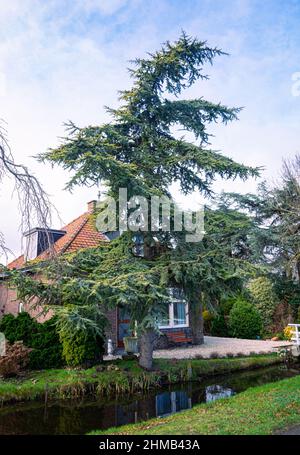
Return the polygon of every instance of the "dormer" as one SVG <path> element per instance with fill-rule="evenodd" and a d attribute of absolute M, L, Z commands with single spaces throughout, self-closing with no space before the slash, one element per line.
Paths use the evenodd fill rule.
<path fill-rule="evenodd" d="M 24 257 L 25 261 L 29 261 L 34 259 L 38 256 L 45 251 L 59 239 L 67 233 L 63 230 L 59 230 L 40 228 L 34 228 L 24 234 L 25 240 L 25 248 Z"/>

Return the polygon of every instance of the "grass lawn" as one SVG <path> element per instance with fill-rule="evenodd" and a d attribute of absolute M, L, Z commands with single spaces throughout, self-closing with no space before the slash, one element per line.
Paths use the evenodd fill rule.
<path fill-rule="evenodd" d="M 110 362 L 85 370 L 76 370 L 66 369 L 35 371 L 29 372 L 22 378 L 6 380 L 0 380 L 0 403 L 4 403 L 44 398 L 47 394 L 47 398 L 77 398 L 88 394 L 113 396 L 124 393 L 133 393 L 137 391 L 145 391 L 152 387 L 197 379 L 204 377 L 271 365 L 280 362 L 277 355 L 257 355 L 252 357 L 202 360 L 171 360 L 157 359 L 154 363 L 154 371 L 148 372 L 141 369 L 135 360 L 128 361 L 120 360 Z"/>
<path fill-rule="evenodd" d="M 105 435 L 110 434 L 135 435 L 258 435 L 271 434 L 275 431 L 300 422 L 300 375 L 292 378 L 250 389 L 231 398 L 223 399 L 207 404 L 196 405 L 193 409 L 164 418 L 156 418 L 143 423 L 129 425 L 102 431 L 95 431 L 89 434 Z"/>

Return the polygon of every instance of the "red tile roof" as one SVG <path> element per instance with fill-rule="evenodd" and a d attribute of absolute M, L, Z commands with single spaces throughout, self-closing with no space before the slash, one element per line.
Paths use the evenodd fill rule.
<path fill-rule="evenodd" d="M 21 268 L 24 264 L 24 255 L 21 255 L 21 256 L 15 259 L 6 266 L 10 269 L 17 269 Z"/>
<path fill-rule="evenodd" d="M 108 240 L 106 236 L 100 232 L 97 231 L 94 225 L 91 214 L 90 212 L 86 212 L 62 228 L 62 230 L 67 232 L 54 243 L 54 253 L 58 255 L 59 254 L 67 253 L 76 251 L 81 249 L 97 247 L 102 242 L 107 242 Z M 26 262 L 25 263 L 24 255 L 22 255 L 7 265 L 8 269 L 18 269 L 24 266 Z M 44 260 L 48 258 L 53 251 L 47 250 L 39 255 L 35 260 Z"/>

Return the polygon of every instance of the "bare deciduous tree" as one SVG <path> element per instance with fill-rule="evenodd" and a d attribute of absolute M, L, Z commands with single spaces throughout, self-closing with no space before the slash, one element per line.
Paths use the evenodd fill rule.
<path fill-rule="evenodd" d="M 0 183 L 5 176 L 11 178 L 14 182 L 14 190 L 17 194 L 20 214 L 20 227 L 23 232 L 30 230 L 35 222 L 39 227 L 48 228 L 51 224 L 51 213 L 53 208 L 48 195 L 44 190 L 38 179 L 31 173 L 27 167 L 22 164 L 17 164 L 14 159 L 7 137 L 6 131 L 0 123 Z M 0 255 L 8 253 L 9 249 L 6 247 L 4 235 L 0 231 Z"/>

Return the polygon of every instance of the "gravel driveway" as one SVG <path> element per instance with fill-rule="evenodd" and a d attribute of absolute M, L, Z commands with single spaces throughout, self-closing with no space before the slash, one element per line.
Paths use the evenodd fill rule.
<path fill-rule="evenodd" d="M 206 336 L 204 340 L 204 344 L 199 346 L 181 347 L 170 349 L 154 350 L 154 358 L 182 359 L 193 358 L 200 355 L 208 359 L 212 353 L 216 353 L 220 356 L 225 356 L 229 353 L 234 354 L 241 354 L 248 355 L 251 353 L 259 354 L 276 352 L 274 348 L 275 347 L 283 346 L 291 342 L 280 341 L 274 342 L 275 341 L 251 340 L 231 338 L 226 338 Z"/>

